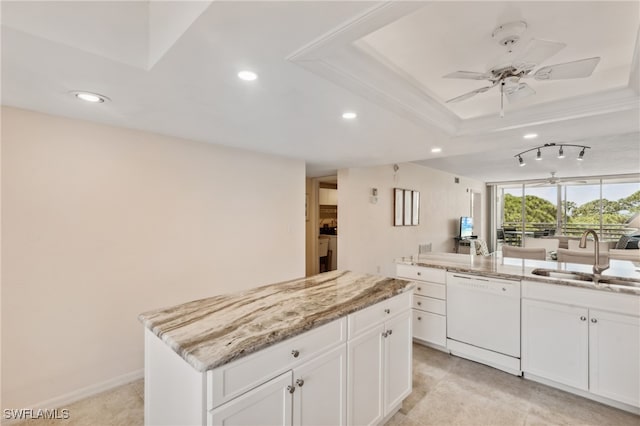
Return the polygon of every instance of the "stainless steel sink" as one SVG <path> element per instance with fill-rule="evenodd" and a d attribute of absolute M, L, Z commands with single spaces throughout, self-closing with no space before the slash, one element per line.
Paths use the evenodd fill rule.
<path fill-rule="evenodd" d="M 566 271 L 560 271 L 551 269 L 537 268 L 532 271 L 533 274 L 552 278 L 562 279 L 566 279 L 583 281 L 594 282 L 594 275 L 589 273 L 585 273 Z"/>
<path fill-rule="evenodd" d="M 575 280 L 594 284 L 596 287 L 601 285 L 606 286 L 630 288 L 640 288 L 640 282 L 636 281 L 622 279 L 614 277 L 607 277 L 597 276 L 591 273 L 587 273 L 568 271 L 563 271 L 541 268 L 537 268 L 532 271 L 532 274 L 551 278 L 571 280 Z"/>

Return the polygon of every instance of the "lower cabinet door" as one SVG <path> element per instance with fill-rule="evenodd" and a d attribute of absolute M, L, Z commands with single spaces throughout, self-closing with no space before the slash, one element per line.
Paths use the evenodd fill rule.
<path fill-rule="evenodd" d="M 377 424 L 383 419 L 383 348 L 382 344 L 384 325 L 380 324 L 350 340 L 347 346 L 348 353 L 347 394 L 347 425 L 372 425 Z"/>
<path fill-rule="evenodd" d="M 590 310 L 589 327 L 590 381 L 590 392 L 635 406 L 640 406 L 640 318 L 624 315 L 594 310 Z"/>
<path fill-rule="evenodd" d="M 244 426 L 267 425 L 292 425 L 292 398 L 291 394 L 292 384 L 292 372 L 288 371 L 266 383 L 210 411 L 208 419 L 210 425 L 240 425 Z"/>
<path fill-rule="evenodd" d="M 522 299 L 522 368 L 525 374 L 531 374 L 580 389 L 588 390 L 588 309 L 555 303 L 544 302 L 535 300 Z"/>
<path fill-rule="evenodd" d="M 410 394 L 412 389 L 412 339 L 411 326 L 412 320 L 411 309 L 390 320 L 385 323 L 386 328 L 385 332 L 387 335 L 384 339 L 384 393 L 384 415 L 387 416 L 390 412 L 392 408 L 402 402 L 402 400 Z"/>
<path fill-rule="evenodd" d="M 442 346 L 446 346 L 446 317 L 442 315 L 417 310 L 413 310 L 413 337 L 423 341 Z"/>
<path fill-rule="evenodd" d="M 293 378 L 296 389 L 293 395 L 293 425 L 342 426 L 346 424 L 346 346 L 344 344 L 293 370 Z"/>

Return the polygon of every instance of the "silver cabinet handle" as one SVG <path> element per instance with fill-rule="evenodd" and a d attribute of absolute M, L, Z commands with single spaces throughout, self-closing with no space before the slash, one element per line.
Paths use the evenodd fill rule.
<path fill-rule="evenodd" d="M 390 314 L 390 309 L 386 309 L 383 311 L 387 314 Z"/>
<path fill-rule="evenodd" d="M 297 358 L 299 355 L 300 354 L 298 350 L 292 350 L 291 354 L 292 354 L 294 358 Z"/>
<path fill-rule="evenodd" d="M 421 276 L 421 272 L 417 272 L 417 275 L 420 276 Z"/>
<path fill-rule="evenodd" d="M 421 302 L 419 300 L 417 303 L 418 306 L 421 306 Z"/>
<path fill-rule="evenodd" d="M 382 335 L 385 339 L 388 335 L 388 331 L 387 333 L 386 331 L 382 333 Z"/>
<path fill-rule="evenodd" d="M 585 316 L 581 316 L 580 319 L 582 321 L 586 321 L 586 317 Z"/>
<path fill-rule="evenodd" d="M 388 335 L 391 335 L 392 334 L 392 330 L 388 330 Z"/>
<path fill-rule="evenodd" d="M 591 318 L 591 322 L 593 323 L 597 323 L 599 321 L 595 318 Z"/>
<path fill-rule="evenodd" d="M 295 391 L 295 387 L 290 385 L 286 387 L 288 388 L 287 389 L 290 394 L 293 394 Z"/>
<path fill-rule="evenodd" d="M 420 291 L 422 290 L 421 287 L 417 287 L 417 290 Z"/>
<path fill-rule="evenodd" d="M 296 385 L 300 387 L 302 387 L 304 384 L 304 380 L 302 379 L 297 379 L 296 381 Z"/>
<path fill-rule="evenodd" d="M 417 318 L 420 322 L 422 319 L 421 317 L 417 317 Z"/>

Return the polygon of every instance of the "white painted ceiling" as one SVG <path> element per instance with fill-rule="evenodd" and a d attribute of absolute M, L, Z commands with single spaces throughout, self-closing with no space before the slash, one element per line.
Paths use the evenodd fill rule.
<path fill-rule="evenodd" d="M 484 181 L 537 179 L 557 170 L 559 176 L 583 176 L 640 172 L 640 114 L 638 62 L 638 30 L 640 23 L 638 2 L 393 2 L 122 2 L 2 2 L 2 104 L 71 117 L 306 160 L 308 176 L 323 176 L 341 168 L 411 161 Z M 542 66 L 596 55 L 603 57 L 592 77 L 578 81 L 532 82 L 538 94 L 516 107 L 508 106 L 505 118 L 497 117 L 499 94 L 491 91 L 454 106 L 442 101 L 478 87 L 484 83 L 441 79 L 442 74 L 458 70 L 482 71 L 500 49 L 489 39 L 493 27 L 512 17 L 528 21 L 527 36 L 562 41 L 569 45 Z M 591 145 L 583 162 L 547 159 L 518 168 L 513 154 L 549 142 Z M 113 101 L 99 105 L 83 104 L 68 94 L 73 90 L 87 90 L 108 95 Z M 260 75 L 256 82 L 242 82 L 235 75 L 242 69 L 252 69 Z M 358 112 L 358 119 L 347 122 L 340 117 L 346 109 Z M 532 130 L 541 136 L 535 141 L 524 141 L 521 136 Z M 435 146 L 443 148 L 442 154 L 430 153 Z"/>

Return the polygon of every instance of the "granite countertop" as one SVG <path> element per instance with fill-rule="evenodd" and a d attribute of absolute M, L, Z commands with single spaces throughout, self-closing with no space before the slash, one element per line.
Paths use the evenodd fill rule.
<path fill-rule="evenodd" d="M 413 288 L 413 282 L 406 280 L 354 273 L 349 271 L 331 271 L 310 277 L 256 288 L 233 294 L 221 295 L 143 313 L 138 317 L 142 323 L 198 371 L 204 371 L 215 368 L 289 338 L 337 319 Z"/>
<path fill-rule="evenodd" d="M 592 265 L 510 258 L 504 258 L 494 253 L 489 256 L 474 256 L 467 254 L 437 253 L 430 253 L 396 259 L 396 263 L 443 269 L 455 272 L 475 274 L 507 279 L 516 279 L 571 286 L 607 291 L 640 295 L 640 263 L 620 260 L 610 260 L 610 267 L 601 274 L 602 278 L 614 278 L 629 284 L 624 286 L 616 285 L 600 284 L 570 279 L 547 277 L 533 274 L 532 271 L 537 268 L 541 268 L 564 272 L 575 272 L 586 274 L 592 274 Z"/>

